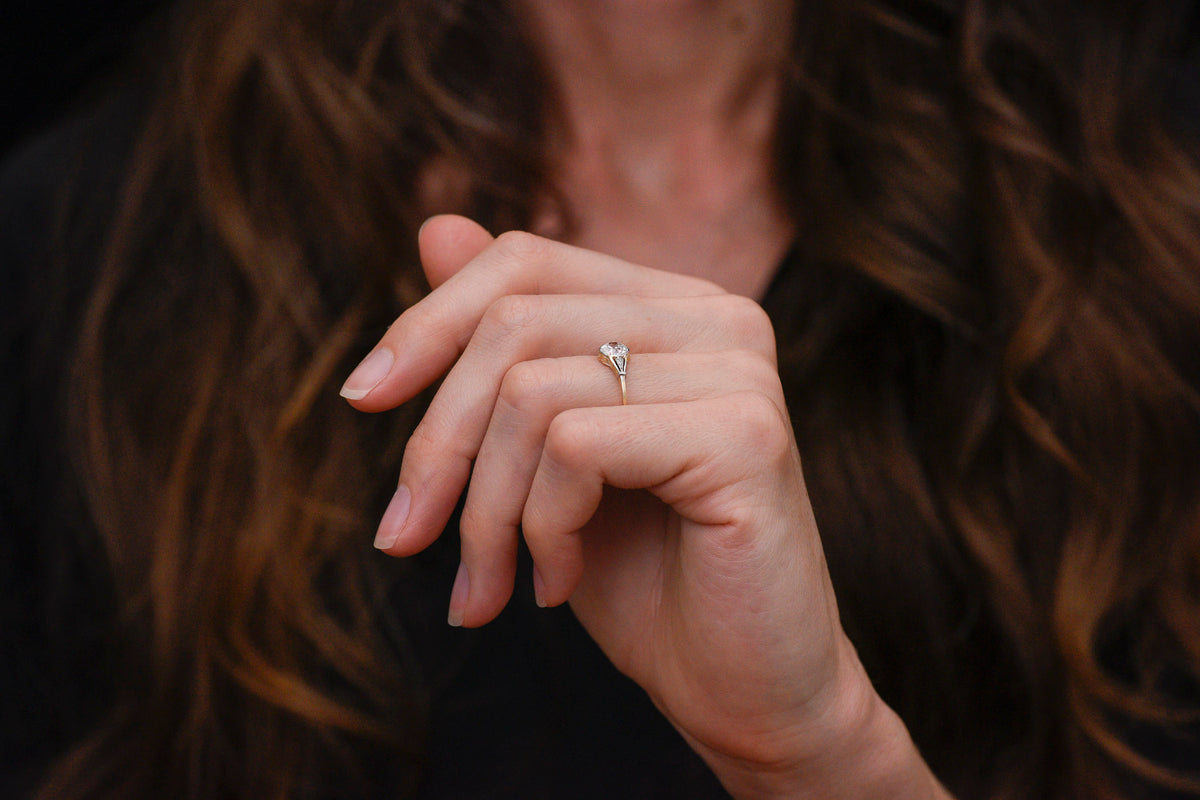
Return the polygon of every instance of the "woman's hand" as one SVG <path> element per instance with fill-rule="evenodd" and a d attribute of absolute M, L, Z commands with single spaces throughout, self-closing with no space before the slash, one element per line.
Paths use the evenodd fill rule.
<path fill-rule="evenodd" d="M 396 556 L 415 554 L 439 536 L 470 479 L 460 527 L 462 562 L 450 599 L 450 623 L 476 626 L 494 619 L 513 593 L 518 537 L 524 535 L 533 559 L 535 592 L 541 605 L 566 602 L 617 667 L 637 681 L 732 790 L 748 795 L 798 791 L 806 785 L 833 797 L 825 764 L 853 756 L 869 730 L 886 735 L 871 747 L 872 771 L 897 742 L 902 762 L 907 735 L 874 694 L 841 628 L 776 369 L 772 328 L 759 306 L 695 278 L 656 271 L 522 233 L 493 238 L 462 217 L 439 217 L 427 223 L 420 236 L 422 260 L 436 290 L 401 316 L 342 391 L 358 409 L 377 411 L 396 406 L 448 373 L 406 449 L 397 494 L 381 522 L 376 545 Z M 597 346 L 614 338 L 629 344 L 628 406 L 621 406 L 617 377 L 597 360 Z"/>

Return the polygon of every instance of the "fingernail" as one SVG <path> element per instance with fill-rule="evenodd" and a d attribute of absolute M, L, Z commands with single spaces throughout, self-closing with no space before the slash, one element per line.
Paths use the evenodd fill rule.
<path fill-rule="evenodd" d="M 533 566 L 533 584 L 535 600 L 536 605 L 540 608 L 546 608 L 547 604 L 544 598 L 544 594 L 545 588 L 543 579 L 536 565 Z"/>
<path fill-rule="evenodd" d="M 378 528 L 374 543 L 375 547 L 382 550 L 390 549 L 394 545 L 403 529 L 407 519 L 411 505 L 411 493 L 407 486 L 400 484 L 383 515 Z"/>
<path fill-rule="evenodd" d="M 457 627 L 462 625 L 467 603 L 469 591 L 469 577 L 464 563 L 460 563 L 451 594 L 447 620 L 449 625 Z"/>
<path fill-rule="evenodd" d="M 394 356 L 390 349 L 383 347 L 379 347 L 374 350 L 358 365 L 345 382 L 340 392 L 341 397 L 351 400 L 362 399 L 374 389 L 389 373 L 394 361 Z"/>

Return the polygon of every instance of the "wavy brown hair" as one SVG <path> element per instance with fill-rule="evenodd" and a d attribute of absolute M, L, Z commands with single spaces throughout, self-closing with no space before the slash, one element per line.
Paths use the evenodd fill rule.
<path fill-rule="evenodd" d="M 798 224 L 797 268 L 768 300 L 778 325 L 782 370 L 846 625 L 886 700 L 901 713 L 939 776 L 962 797 L 1132 797 L 1140 782 L 1196 791 L 1196 774 L 1170 762 L 1171 736 L 1195 734 L 1200 652 L 1200 180 L 1194 134 L 1173 117 L 1169 88 L 1195 21 L 1191 2 L 855 1 L 804 5 L 777 136 L 778 182 Z M 304 797 L 369 768 L 373 752 L 418 769 L 423 695 L 388 603 L 388 586 L 404 568 L 370 556 L 369 530 L 394 481 L 400 449 L 420 407 L 378 417 L 357 416 L 336 397 L 336 385 L 392 318 L 422 293 L 414 231 L 429 212 L 458 210 L 497 230 L 527 226 L 539 205 L 557 196 L 546 148 L 554 98 L 534 52 L 505 8 L 483 0 L 354 2 L 212 0 L 181 7 L 162 38 L 161 69 L 73 356 L 69 409 L 77 467 L 115 591 L 116 697 L 103 721 L 50 772 L 43 793 L 57 797 Z M 426 180 L 431 164 L 449 165 L 462 184 Z"/>

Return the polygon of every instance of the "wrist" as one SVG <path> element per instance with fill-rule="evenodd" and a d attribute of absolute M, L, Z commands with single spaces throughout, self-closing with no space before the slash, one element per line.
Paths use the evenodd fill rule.
<path fill-rule="evenodd" d="M 900 717 L 878 696 L 850 643 L 845 641 L 836 678 L 820 697 L 815 698 L 806 720 L 762 749 L 764 758 L 732 758 L 712 752 L 704 755 L 731 794 L 740 800 L 819 798 L 831 800 L 886 797 L 898 800 L 946 800 L 951 797 L 925 764 Z"/>

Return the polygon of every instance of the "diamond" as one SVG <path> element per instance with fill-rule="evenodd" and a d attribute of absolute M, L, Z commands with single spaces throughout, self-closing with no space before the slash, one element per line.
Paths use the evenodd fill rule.
<path fill-rule="evenodd" d="M 618 342 L 609 342 L 600 346 L 600 351 L 599 360 L 609 366 L 620 376 L 624 376 L 626 372 L 629 349 L 625 344 Z"/>
<path fill-rule="evenodd" d="M 629 354 L 629 349 L 625 344 L 618 342 L 609 342 L 600 346 L 600 351 L 601 355 L 611 358 L 627 358 Z"/>

